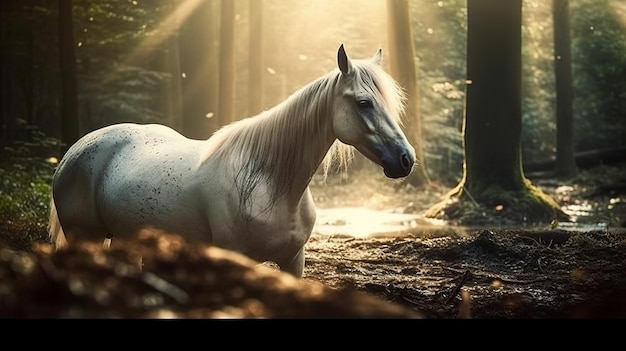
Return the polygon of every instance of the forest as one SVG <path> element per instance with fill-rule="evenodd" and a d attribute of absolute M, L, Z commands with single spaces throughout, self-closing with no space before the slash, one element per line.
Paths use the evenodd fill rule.
<path fill-rule="evenodd" d="M 315 176 L 310 187 L 319 208 L 367 205 L 377 210 L 410 213 L 421 218 L 399 236 L 387 235 L 385 240 L 351 237 L 332 244 L 336 237 L 314 232 L 308 244 L 304 280 L 330 286 L 332 291 L 357 290 L 431 318 L 466 318 L 471 305 L 475 317 L 597 317 L 614 307 L 611 316 L 626 317 L 626 306 L 613 298 L 626 291 L 624 229 L 626 225 L 626 49 L 626 2 L 619 0 L 209 0 L 24 0 L 0 2 L 0 105 L 2 158 L 0 162 L 0 243 L 13 254 L 26 254 L 34 260 L 50 260 L 69 277 L 75 260 L 88 260 L 84 267 L 98 266 L 96 247 L 77 247 L 73 259 L 65 253 L 54 254 L 37 246 L 49 242 L 47 232 L 52 176 L 65 151 L 82 136 L 99 128 L 123 122 L 167 125 L 190 139 L 206 139 L 226 125 L 272 108 L 308 83 L 337 67 L 337 48 L 343 45 L 351 58 L 369 58 L 382 48 L 383 66 L 407 93 L 402 128 L 416 151 L 417 161 L 412 173 L 401 181 L 388 181 L 358 152 L 346 174 L 333 173 L 324 181 Z M 80 294 L 80 303 L 69 298 L 42 303 L 42 313 L 0 303 L 0 315 L 29 317 L 46 316 L 76 316 L 66 304 L 84 305 L 94 291 Z M 261 299 L 266 313 L 245 307 L 230 317 L 333 316 L 360 316 L 354 310 L 323 314 L 286 312 Z M 16 303 L 31 303 L 35 295 L 19 297 L 33 273 L 10 273 L 14 256 L 2 257 L 3 275 L 15 282 L 8 293 Z M 541 294 L 519 300 L 519 290 L 539 280 L 533 272 L 552 282 Z M 132 307 L 121 301 L 117 316 L 158 317 L 153 307 Z M 482 295 L 481 284 L 493 287 L 493 279 L 478 279 L 488 274 L 515 286 L 514 292 L 500 291 Z M 104 305 L 94 297 L 78 316 L 109 316 L 99 309 Z M 564 278 L 587 267 L 594 290 L 579 280 L 574 284 Z M 552 262 L 552 270 L 510 262 L 507 253 L 521 260 Z M 145 268 L 163 264 L 153 251 L 144 252 Z M 135 252 L 110 251 L 106 257 L 133 261 Z M 186 264 L 197 255 L 172 239 Z M 571 299 L 546 308 L 545 302 L 556 293 Z M 211 314 L 178 310 L 178 317 L 215 317 Z M 370 316 L 407 317 L 411 312 L 379 312 Z M 379 260 L 398 269 L 372 268 L 369 260 Z M 588 246 L 585 261 L 565 264 Z M 453 262 L 446 274 L 434 266 L 440 261 Z M 160 239 L 143 238 L 151 248 Z M 485 254 L 493 255 L 491 265 L 482 261 Z M 194 299 L 192 308 L 207 307 Z M 529 236 L 536 245 L 525 249 Z M 451 244 L 441 249 L 442 237 Z M 344 262 L 335 250 L 344 250 Z M 172 307 L 176 299 L 159 307 Z M 618 304 L 596 306 L 599 301 Z M 466 292 L 475 297 L 470 305 Z"/>

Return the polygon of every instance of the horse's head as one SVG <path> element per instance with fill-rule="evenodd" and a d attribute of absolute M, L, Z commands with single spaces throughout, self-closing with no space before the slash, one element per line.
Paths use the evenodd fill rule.
<path fill-rule="evenodd" d="M 335 100 L 333 122 L 333 129 L 336 136 L 342 142 L 353 146 L 361 153 L 369 159 L 382 167 L 386 176 L 392 178 L 406 177 L 411 171 L 415 161 L 415 151 L 408 141 L 400 127 L 399 122 L 403 107 L 404 96 L 399 86 L 381 67 L 382 49 L 370 60 L 359 60 L 351 61 L 341 44 L 338 53 L 338 64 L 341 76 L 338 86 L 338 96 Z"/>

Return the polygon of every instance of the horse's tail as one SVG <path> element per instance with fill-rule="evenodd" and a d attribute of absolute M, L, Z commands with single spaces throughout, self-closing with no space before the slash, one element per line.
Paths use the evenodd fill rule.
<path fill-rule="evenodd" d="M 50 242 L 55 250 L 58 250 L 66 246 L 67 246 L 67 241 L 59 220 L 56 207 L 53 196 L 51 194 L 50 206 L 50 210 L 48 230 Z"/>

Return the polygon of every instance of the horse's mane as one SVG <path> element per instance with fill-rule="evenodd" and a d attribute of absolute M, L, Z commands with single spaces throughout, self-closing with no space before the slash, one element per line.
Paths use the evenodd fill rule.
<path fill-rule="evenodd" d="M 368 60 L 352 60 L 356 73 L 356 79 L 360 80 L 362 86 L 370 89 L 369 92 L 385 103 L 389 113 L 398 123 L 402 124 L 402 120 L 406 99 L 405 93 L 401 86 L 384 71 L 382 67 L 378 64 Z M 377 88 L 375 91 L 373 87 Z"/>
<path fill-rule="evenodd" d="M 249 196 L 259 183 L 273 183 L 279 186 L 270 195 L 273 203 L 289 190 L 301 166 L 313 168 L 321 166 L 325 178 L 334 165 L 342 172 L 346 171 L 353 157 L 355 149 L 335 139 L 323 160 L 315 158 L 313 154 L 307 151 L 312 145 L 323 144 L 325 120 L 332 110 L 336 87 L 341 77 L 340 70 L 336 69 L 298 90 L 285 100 L 272 108 L 264 111 L 259 114 L 230 124 L 217 131 L 209 140 L 209 149 L 205 151 L 202 163 L 209 157 L 221 157 L 236 169 L 238 180 L 235 184 L 242 184 L 239 190 L 243 204 L 249 201 Z M 360 85 L 386 104 L 389 114 L 399 120 L 403 110 L 405 95 L 401 89 L 378 64 L 364 60 L 352 60 L 355 76 Z"/>

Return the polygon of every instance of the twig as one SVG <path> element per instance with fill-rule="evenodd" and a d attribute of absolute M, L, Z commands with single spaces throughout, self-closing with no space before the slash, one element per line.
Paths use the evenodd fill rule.
<path fill-rule="evenodd" d="M 464 185 L 463 188 L 463 189 L 473 203 L 476 207 L 479 207 L 479 205 L 474 199 L 471 195 L 470 193 Z"/>
<path fill-rule="evenodd" d="M 504 278 L 490 274 L 482 273 L 471 273 L 476 277 L 480 277 L 489 279 L 494 280 L 499 280 L 503 282 L 503 283 L 518 284 L 522 285 L 535 283 L 549 280 L 545 277 L 529 280 L 521 280 L 506 278 Z M 448 270 L 454 272 L 461 273 L 465 271 L 461 270 L 448 267 L 442 267 L 442 269 Z"/>
<path fill-rule="evenodd" d="M 472 274 L 469 270 L 465 270 L 459 281 L 455 287 L 452 292 L 448 297 L 444 303 L 449 304 L 454 297 L 458 294 L 461 288 L 464 284 L 469 278 Z"/>
<path fill-rule="evenodd" d="M 375 264 L 385 264 L 402 265 L 406 264 L 406 261 L 399 260 L 379 259 L 363 259 L 347 258 L 343 258 L 343 260 L 347 261 L 364 263 Z"/>
<path fill-rule="evenodd" d="M 541 263 L 542 257 L 539 257 L 537 260 L 537 264 L 538 268 L 541 273 L 544 273 L 544 271 L 542 267 L 541 268 L 542 262 Z"/>
<path fill-rule="evenodd" d="M 146 284 L 152 287 L 165 295 L 169 296 L 174 299 L 179 303 L 183 304 L 189 301 L 189 295 L 183 290 L 165 280 L 150 272 L 141 272 L 140 275 L 141 280 Z"/>
<path fill-rule="evenodd" d="M 327 242 L 331 242 L 331 239 L 338 238 L 344 238 L 346 239 L 341 242 L 344 243 L 354 241 L 355 239 L 356 238 L 352 237 L 345 238 L 345 236 L 334 234 L 333 234 L 328 237 Z"/>
<path fill-rule="evenodd" d="M 523 239 L 527 239 L 532 241 L 535 243 L 539 246 L 547 248 L 548 250 L 552 250 L 553 249 L 549 246 L 552 246 L 553 242 L 553 239 L 550 240 L 550 244 L 549 242 L 547 245 L 545 244 L 541 241 L 539 241 L 534 238 L 528 236 L 522 235 L 518 236 Z"/>

